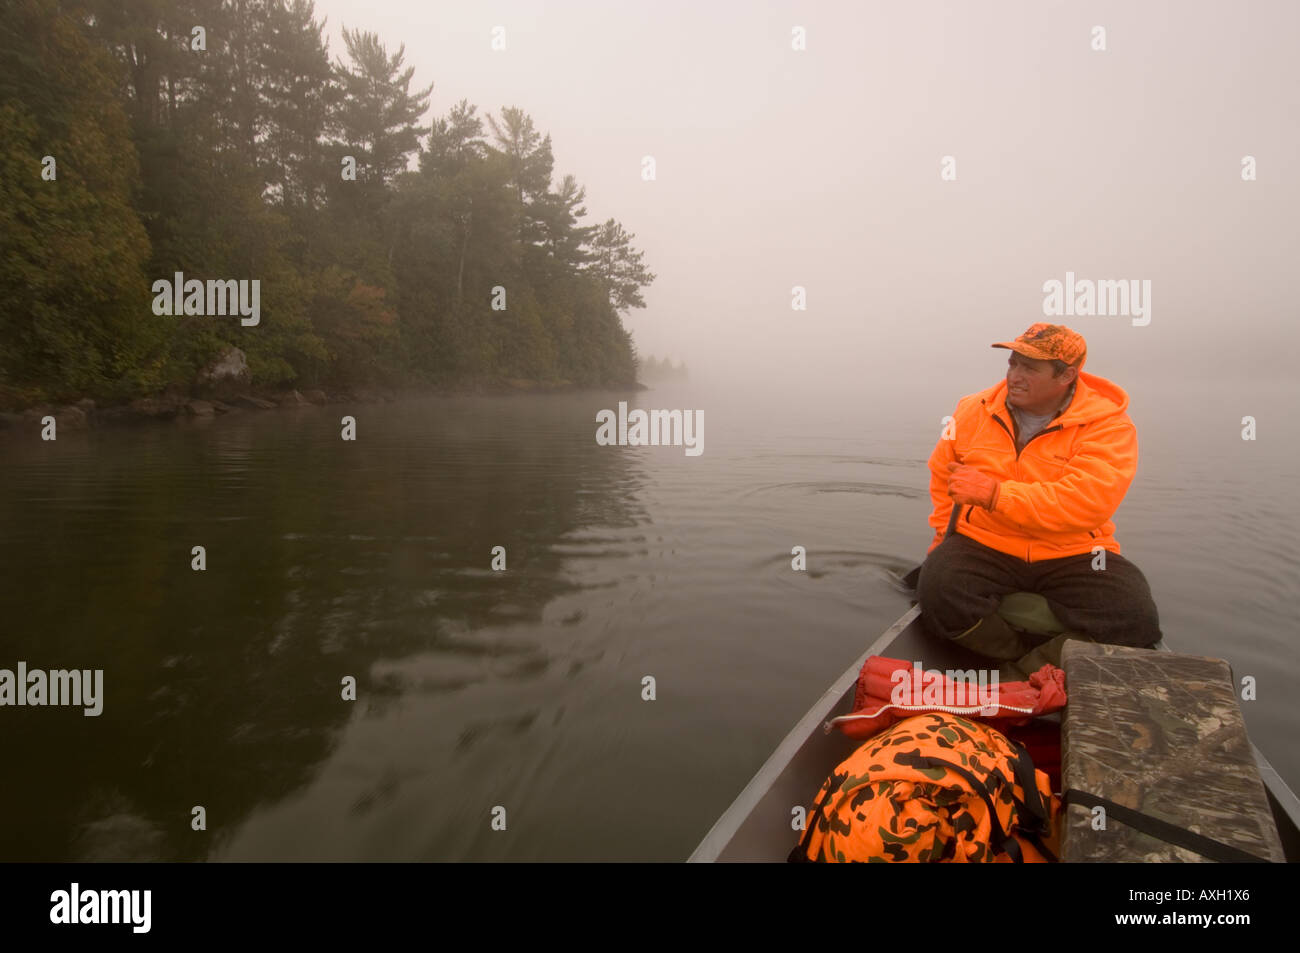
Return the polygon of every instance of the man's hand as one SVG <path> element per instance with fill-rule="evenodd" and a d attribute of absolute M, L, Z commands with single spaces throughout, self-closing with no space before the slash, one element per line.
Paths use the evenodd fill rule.
<path fill-rule="evenodd" d="M 950 462 L 948 466 L 949 477 L 948 493 L 957 505 L 977 505 L 992 511 L 996 504 L 1001 482 L 971 466 Z"/>

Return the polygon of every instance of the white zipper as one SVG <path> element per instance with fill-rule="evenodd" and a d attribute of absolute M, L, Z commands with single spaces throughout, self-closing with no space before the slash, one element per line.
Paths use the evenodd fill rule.
<path fill-rule="evenodd" d="M 998 704 L 991 706 L 968 706 L 964 707 L 933 705 L 911 705 L 890 703 L 883 706 L 873 713 L 861 713 L 839 716 L 824 723 L 823 730 L 827 734 L 838 724 L 855 720 L 874 719 L 887 710 L 896 710 L 925 712 L 940 711 L 952 714 L 977 714 L 989 707 L 994 707 L 1002 711 L 1008 711 L 1033 714 L 1034 708 Z"/>

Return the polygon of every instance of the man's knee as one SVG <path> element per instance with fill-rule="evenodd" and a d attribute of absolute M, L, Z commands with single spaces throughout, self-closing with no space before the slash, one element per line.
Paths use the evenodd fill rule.
<path fill-rule="evenodd" d="M 940 616 L 947 617 L 958 595 L 961 573 L 957 555 L 958 544 L 951 544 L 951 537 L 929 553 L 922 565 L 917 588 L 917 598 L 924 617 L 935 619 Z"/>
<path fill-rule="evenodd" d="M 1129 604 L 1119 607 L 1123 616 L 1123 621 L 1115 627 L 1112 638 L 1103 640 L 1116 644 L 1147 648 L 1156 644 L 1162 637 L 1159 625 L 1158 612 L 1153 599 L 1148 592 L 1144 594 L 1135 593 Z"/>
<path fill-rule="evenodd" d="M 1098 572 L 1097 580 L 1102 587 L 1075 605 L 1052 605 L 1066 627 L 1080 632 L 1099 642 L 1136 647 L 1151 647 L 1161 639 L 1158 612 L 1145 577 L 1133 563 L 1113 554 L 1108 560 L 1106 569 Z M 1106 574 L 1104 579 L 1099 578 L 1102 571 Z"/>
<path fill-rule="evenodd" d="M 929 553 L 922 564 L 916 590 L 917 598 L 923 613 L 927 613 L 937 606 L 944 590 L 949 575 L 943 544 Z"/>
<path fill-rule="evenodd" d="M 1160 641 L 1162 635 L 1159 625 L 1158 612 L 1148 582 L 1136 564 L 1115 554 L 1110 560 L 1109 571 L 1120 570 L 1123 584 L 1117 609 L 1122 621 L 1116 628 L 1117 638 L 1108 641 L 1136 647 L 1149 647 Z"/>
<path fill-rule="evenodd" d="M 1118 618 L 1090 631 L 1085 628 L 1084 633 L 1099 642 L 1138 648 L 1152 648 L 1162 637 L 1153 603 L 1149 606 L 1117 607 Z"/>
<path fill-rule="evenodd" d="M 973 571 L 979 568 L 984 557 L 979 546 L 954 534 L 930 552 L 922 566 L 916 595 L 922 612 L 922 623 L 931 634 L 947 638 L 955 638 L 997 608 L 998 596 L 979 593 L 980 586 L 972 584 Z"/>

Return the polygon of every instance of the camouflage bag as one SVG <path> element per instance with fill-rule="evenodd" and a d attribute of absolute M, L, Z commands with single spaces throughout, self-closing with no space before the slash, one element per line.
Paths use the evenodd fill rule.
<path fill-rule="evenodd" d="M 1045 774 L 1035 769 L 1027 751 L 990 726 L 936 711 L 903 720 L 864 743 L 834 771 L 821 788 L 804 835 L 789 857 L 790 862 L 1055 862 L 1060 805 Z"/>

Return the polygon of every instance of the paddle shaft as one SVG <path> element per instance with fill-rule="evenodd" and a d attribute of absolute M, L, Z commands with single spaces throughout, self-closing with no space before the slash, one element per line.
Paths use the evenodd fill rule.
<path fill-rule="evenodd" d="M 946 538 L 956 532 L 956 526 L 961 514 L 962 506 L 954 501 L 944 538 Z"/>

